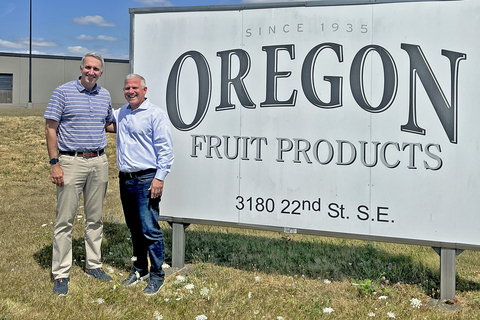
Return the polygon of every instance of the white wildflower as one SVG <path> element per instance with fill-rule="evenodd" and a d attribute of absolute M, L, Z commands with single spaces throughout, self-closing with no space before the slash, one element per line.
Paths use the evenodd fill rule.
<path fill-rule="evenodd" d="M 203 296 L 207 296 L 209 293 L 209 289 L 205 287 L 203 287 L 200 291 L 200 295 Z"/>
<path fill-rule="evenodd" d="M 202 314 L 203 315 L 199 315 L 195 317 L 195 320 L 206 320 L 208 319 L 207 316 L 206 316 Z"/>
<path fill-rule="evenodd" d="M 165 302 L 169 302 L 170 299 L 169 298 L 165 298 L 164 300 Z"/>
<path fill-rule="evenodd" d="M 162 264 L 162 269 L 166 269 L 170 268 L 170 265 L 169 265 L 165 263 Z"/>
<path fill-rule="evenodd" d="M 380 300 L 384 300 L 388 299 L 388 297 L 383 295 L 381 296 L 379 296 L 378 299 Z"/>
<path fill-rule="evenodd" d="M 257 282 L 260 281 L 260 277 L 259 276 L 255 276 L 254 280 Z"/>
<path fill-rule="evenodd" d="M 332 282 L 330 280 L 326 279 L 324 279 L 324 283 L 326 284 L 330 284 Z"/>
<path fill-rule="evenodd" d="M 329 314 L 335 311 L 334 310 L 334 309 L 330 307 L 326 307 L 328 308 L 323 308 L 323 313 L 327 313 Z"/>
<path fill-rule="evenodd" d="M 252 292 L 249 292 L 248 294 L 248 298 L 251 299 L 252 297 Z"/>
<path fill-rule="evenodd" d="M 281 316 L 277 316 L 277 320 L 283 320 L 285 319 Z"/>
<path fill-rule="evenodd" d="M 107 271 L 110 273 L 114 273 L 114 269 L 111 267 L 107 267 Z"/>
<path fill-rule="evenodd" d="M 132 256 L 131 259 L 132 263 L 133 262 L 137 261 L 137 257 L 136 256 Z"/>
<path fill-rule="evenodd" d="M 100 298 L 98 298 L 96 302 L 99 304 L 103 304 L 104 303 L 104 299 Z"/>
<path fill-rule="evenodd" d="M 188 290 L 193 290 L 194 288 L 194 284 L 190 283 L 186 285 L 185 284 L 185 289 Z"/>
<path fill-rule="evenodd" d="M 375 313 L 373 312 L 371 312 L 367 314 L 369 315 L 367 316 L 371 317 L 375 317 Z"/>
<path fill-rule="evenodd" d="M 182 283 L 186 281 L 186 278 L 180 275 L 177 275 L 176 278 L 175 283 Z"/>
<path fill-rule="evenodd" d="M 395 313 L 391 312 L 387 312 L 387 316 L 390 318 L 396 318 L 396 317 Z"/>
<path fill-rule="evenodd" d="M 259 310 L 255 310 L 253 311 L 254 315 L 257 315 L 261 312 Z"/>
<path fill-rule="evenodd" d="M 420 300 L 416 298 L 412 298 L 410 301 L 412 307 L 415 308 L 419 308 L 423 305 L 422 304 L 421 300 Z"/>
<path fill-rule="evenodd" d="M 159 311 L 155 311 L 153 315 L 154 319 L 157 320 L 163 320 L 163 315 L 161 315 Z"/>

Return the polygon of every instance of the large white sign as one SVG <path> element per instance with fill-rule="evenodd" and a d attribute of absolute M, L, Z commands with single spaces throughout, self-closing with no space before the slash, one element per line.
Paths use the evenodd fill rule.
<path fill-rule="evenodd" d="M 244 6 L 154 10 L 132 10 L 132 47 L 134 71 L 146 77 L 150 101 L 166 108 L 172 123 L 174 139 L 175 163 L 166 181 L 161 215 L 191 221 L 294 230 L 303 232 L 471 249 L 479 249 L 480 201 L 480 104 L 478 99 L 480 67 L 480 44 L 478 40 L 480 2 L 465 0 L 326 6 L 303 3 L 272 7 Z"/>

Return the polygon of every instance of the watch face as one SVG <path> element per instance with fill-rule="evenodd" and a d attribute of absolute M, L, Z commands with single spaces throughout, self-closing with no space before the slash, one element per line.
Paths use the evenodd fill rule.
<path fill-rule="evenodd" d="M 51 164 L 55 164 L 60 160 L 53 158 L 55 159 L 52 159 L 48 162 Z"/>

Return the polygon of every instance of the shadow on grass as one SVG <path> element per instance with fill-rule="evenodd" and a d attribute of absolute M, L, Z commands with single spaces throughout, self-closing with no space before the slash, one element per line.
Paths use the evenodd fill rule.
<path fill-rule="evenodd" d="M 104 222 L 104 233 L 103 237 L 104 241 L 102 245 L 102 258 L 103 262 L 118 268 L 129 269 L 131 268 L 132 245 L 130 238 L 130 232 L 124 223 Z M 73 264 L 83 268 L 85 267 L 85 247 L 83 238 L 76 238 L 72 240 L 72 246 Z M 52 245 L 48 245 L 43 247 L 34 254 L 34 258 L 41 267 L 47 269 L 51 269 L 52 255 Z"/>
<path fill-rule="evenodd" d="M 427 295 L 437 296 L 440 286 L 440 270 L 434 270 L 409 256 L 401 254 L 392 254 L 381 251 L 371 244 L 359 246 L 352 245 L 348 240 L 341 240 L 336 243 L 316 241 L 303 241 L 291 240 L 286 234 L 280 238 L 269 238 L 232 233 L 199 231 L 187 229 L 185 237 L 186 241 L 186 262 L 204 262 L 251 271 L 295 276 L 302 275 L 309 278 L 327 278 L 333 280 L 352 279 L 357 282 L 368 280 L 379 281 L 384 277 L 391 283 L 417 284 Z M 129 270 L 131 266 L 132 247 L 128 228 L 122 223 L 104 222 L 104 243 L 102 247 L 103 262 L 118 268 Z M 73 239 L 73 254 L 74 264 L 84 268 L 85 251 L 82 239 Z M 51 268 L 52 245 L 43 248 L 34 254 L 36 261 L 44 268 Z M 456 283 L 457 291 L 480 291 L 480 284 L 457 276 Z M 171 264 L 172 228 L 162 226 L 165 243 L 166 262 Z"/>

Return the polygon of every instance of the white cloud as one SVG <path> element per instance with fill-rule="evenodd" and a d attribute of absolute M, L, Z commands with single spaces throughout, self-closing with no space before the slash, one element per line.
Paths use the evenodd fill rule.
<path fill-rule="evenodd" d="M 153 6 L 160 6 L 162 7 L 167 6 L 173 6 L 173 5 L 170 1 L 164 0 L 134 0 L 134 1 L 144 5 Z"/>
<path fill-rule="evenodd" d="M 9 14 L 15 10 L 15 7 L 13 3 L 9 3 L 5 5 L 2 5 L 2 9 L 4 9 L 0 11 L 0 17 L 5 16 Z"/>
<path fill-rule="evenodd" d="M 98 37 L 89 36 L 82 34 L 82 35 L 75 37 L 74 38 L 74 39 L 82 41 L 93 41 L 98 40 L 103 41 L 114 42 L 119 40 L 117 38 L 103 35 L 96 36 Z"/>
<path fill-rule="evenodd" d="M 90 50 L 84 47 L 80 46 L 70 46 L 72 47 L 68 47 L 67 50 L 69 53 L 83 55 L 89 52 L 90 52 Z"/>
<path fill-rule="evenodd" d="M 99 40 L 107 41 L 112 42 L 118 41 L 118 39 L 117 38 L 101 35 L 100 35 L 96 38 Z"/>
<path fill-rule="evenodd" d="M 29 50 L 6 50 L 1 52 L 6 52 L 22 54 L 28 54 L 30 53 Z M 48 53 L 36 50 L 32 50 L 32 54 L 43 55 L 47 54 Z"/>
<path fill-rule="evenodd" d="M 102 49 L 92 50 L 88 48 L 80 46 L 69 46 L 68 48 L 67 46 L 67 51 L 72 54 L 81 55 L 83 55 L 90 52 L 95 52 L 100 54 L 103 56 L 107 55 L 108 53 L 108 49 Z"/>
<path fill-rule="evenodd" d="M 32 41 L 32 46 L 43 47 L 54 47 L 58 46 L 58 44 L 54 42 L 45 40 L 46 39 L 40 38 L 33 38 Z M 19 39 L 19 43 L 21 43 L 26 46 L 30 45 L 29 44 L 29 39 L 27 38 L 21 38 L 23 39 Z"/>
<path fill-rule="evenodd" d="M 18 49 L 27 47 L 23 44 L 21 43 L 12 42 L 0 39 L 0 47 L 9 48 L 13 48 Z"/>
<path fill-rule="evenodd" d="M 33 46 L 48 47 L 54 47 L 59 45 L 54 42 L 50 41 L 46 41 L 45 39 L 41 38 L 33 38 L 32 40 L 32 44 Z"/>
<path fill-rule="evenodd" d="M 93 16 L 77 17 L 73 18 L 73 22 L 74 22 L 80 25 L 94 25 L 102 27 L 113 27 L 117 26 L 113 23 L 110 23 L 105 20 L 102 16 L 96 15 L 97 16 Z"/>
<path fill-rule="evenodd" d="M 91 41 L 95 40 L 95 38 L 91 36 L 83 35 L 83 34 L 81 35 L 73 38 L 77 40 L 87 41 Z"/>

